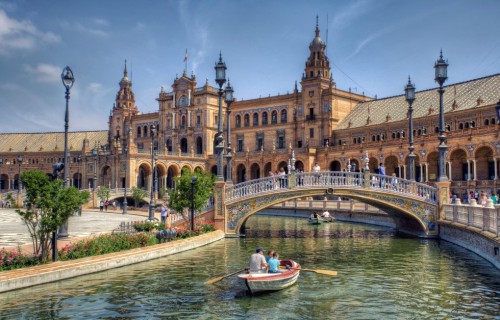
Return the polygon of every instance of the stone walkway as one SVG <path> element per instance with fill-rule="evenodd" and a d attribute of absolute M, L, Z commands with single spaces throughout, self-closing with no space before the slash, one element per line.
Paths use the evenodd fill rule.
<path fill-rule="evenodd" d="M 118 228 L 121 222 L 127 222 L 143 220 L 147 217 L 148 213 L 141 211 L 135 211 L 129 210 L 128 214 L 122 216 L 121 211 L 108 210 L 108 212 L 99 212 L 99 210 L 84 210 L 81 216 L 72 216 L 69 220 L 68 231 L 69 237 L 58 241 L 58 247 L 79 238 L 85 237 L 96 234 L 105 233 L 109 233 Z M 21 245 L 23 251 L 31 247 L 32 242 L 27 228 L 23 223 L 21 219 L 14 209 L 0 209 L 0 248 L 5 248 L 9 250 L 14 249 Z M 157 211 L 154 216 L 159 219 L 160 217 Z"/>

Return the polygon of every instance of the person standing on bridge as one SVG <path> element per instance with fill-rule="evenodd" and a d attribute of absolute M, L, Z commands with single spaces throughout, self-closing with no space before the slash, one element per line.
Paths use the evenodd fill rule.
<path fill-rule="evenodd" d="M 379 175 L 381 176 L 380 181 L 380 187 L 383 188 L 385 187 L 385 178 L 386 172 L 383 163 L 381 162 L 379 166 Z"/>

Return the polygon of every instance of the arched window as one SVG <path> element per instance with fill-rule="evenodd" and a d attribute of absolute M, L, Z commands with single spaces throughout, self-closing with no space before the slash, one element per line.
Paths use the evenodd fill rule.
<path fill-rule="evenodd" d="M 148 135 L 148 127 L 146 126 L 143 127 L 144 132 L 143 133 L 143 137 L 147 137 Z"/>
<path fill-rule="evenodd" d="M 268 114 L 267 112 L 263 112 L 262 115 L 262 125 L 267 125 L 268 123 Z"/>
<path fill-rule="evenodd" d="M 272 111 L 271 120 L 271 124 L 277 124 L 277 111 Z"/>
<path fill-rule="evenodd" d="M 187 153 L 188 151 L 188 145 L 187 140 L 186 138 L 182 138 L 180 142 L 181 146 L 181 152 L 183 153 Z"/>
<path fill-rule="evenodd" d="M 396 137 L 396 133 L 393 132 L 392 135 L 392 139 L 395 139 Z"/>
<path fill-rule="evenodd" d="M 172 141 L 173 140 L 169 139 L 166 141 L 166 145 L 168 152 L 172 152 Z"/>
<path fill-rule="evenodd" d="M 377 139 L 376 138 L 373 134 L 372 138 L 372 142 L 373 142 Z"/>
<path fill-rule="evenodd" d="M 181 128 L 185 128 L 186 124 L 186 117 L 183 115 L 181 118 Z"/>
<path fill-rule="evenodd" d="M 495 118 L 492 118 L 490 123 L 491 125 L 495 125 L 496 121 L 495 122 Z"/>
<path fill-rule="evenodd" d="M 448 123 L 448 125 L 446 125 L 445 130 L 446 131 L 448 132 L 451 131 L 451 127 Z"/>
<path fill-rule="evenodd" d="M 464 127 L 463 123 L 459 123 L 458 128 L 460 130 L 464 129 Z"/>
<path fill-rule="evenodd" d="M 244 127 L 249 127 L 249 115 L 247 114 L 245 114 L 244 119 Z"/>
<path fill-rule="evenodd" d="M 377 141 L 380 141 L 380 135 L 377 135 L 376 138 Z"/>
<path fill-rule="evenodd" d="M 141 136 L 141 127 L 138 127 L 137 130 L 137 138 L 140 138 Z"/>
<path fill-rule="evenodd" d="M 356 144 L 356 138 L 353 139 L 353 144 Z"/>
<path fill-rule="evenodd" d="M 240 128 L 241 126 L 241 117 L 242 116 L 238 115 L 236 117 L 235 123 L 236 122 L 235 124 L 236 128 Z"/>
<path fill-rule="evenodd" d="M 259 116 L 258 113 L 254 113 L 253 116 L 253 126 L 258 126 L 259 122 L 258 124 L 259 120 Z"/>
<path fill-rule="evenodd" d="M 435 127 L 435 132 L 436 134 L 439 133 L 439 127 Z"/>
<path fill-rule="evenodd" d="M 287 123 L 287 110 L 282 110 L 281 113 L 281 123 Z"/>
<path fill-rule="evenodd" d="M 178 102 L 178 106 L 187 106 L 188 104 L 188 100 L 186 96 L 184 95 L 183 95 L 179 98 Z"/>

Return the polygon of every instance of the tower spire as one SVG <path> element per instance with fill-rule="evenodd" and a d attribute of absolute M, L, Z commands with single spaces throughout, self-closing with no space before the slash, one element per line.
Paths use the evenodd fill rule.
<path fill-rule="evenodd" d="M 127 67 L 127 60 L 125 59 L 124 74 L 124 78 L 128 78 Z"/>
<path fill-rule="evenodd" d="M 320 34 L 318 20 L 318 14 L 316 17 L 316 23 L 315 36 L 318 37 L 319 37 L 319 32 Z"/>

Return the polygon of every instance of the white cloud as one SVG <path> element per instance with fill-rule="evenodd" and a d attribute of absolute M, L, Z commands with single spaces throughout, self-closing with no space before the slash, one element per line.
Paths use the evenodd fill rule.
<path fill-rule="evenodd" d="M 87 90 L 92 93 L 96 93 L 100 91 L 103 87 L 102 84 L 93 82 L 88 85 Z"/>
<path fill-rule="evenodd" d="M 332 25 L 333 29 L 340 29 L 344 28 L 361 16 L 366 13 L 370 9 L 368 3 L 369 5 L 369 0 L 361 0 L 359 1 L 349 2 L 348 6 L 339 10 L 333 18 Z"/>
<path fill-rule="evenodd" d="M 62 68 L 52 65 L 42 63 L 35 67 L 27 65 L 23 66 L 26 72 L 34 77 L 36 81 L 44 83 L 54 83 L 60 81 L 61 78 Z"/>
<path fill-rule="evenodd" d="M 102 18 L 94 18 L 93 21 L 94 24 L 100 26 L 108 26 L 109 24 L 110 23 L 106 20 Z"/>
<path fill-rule="evenodd" d="M 17 50 L 30 50 L 36 48 L 38 44 L 51 43 L 56 43 L 60 41 L 60 37 L 51 32 L 43 32 L 37 29 L 35 25 L 31 22 L 26 20 L 17 20 L 9 17 L 4 10 L 0 9 L 0 54 L 7 54 Z"/>
<path fill-rule="evenodd" d="M 76 23 L 76 26 L 79 31 L 95 36 L 100 37 L 107 37 L 108 35 L 109 34 L 105 31 L 98 28 L 90 27 L 84 25 L 80 23 Z"/>

